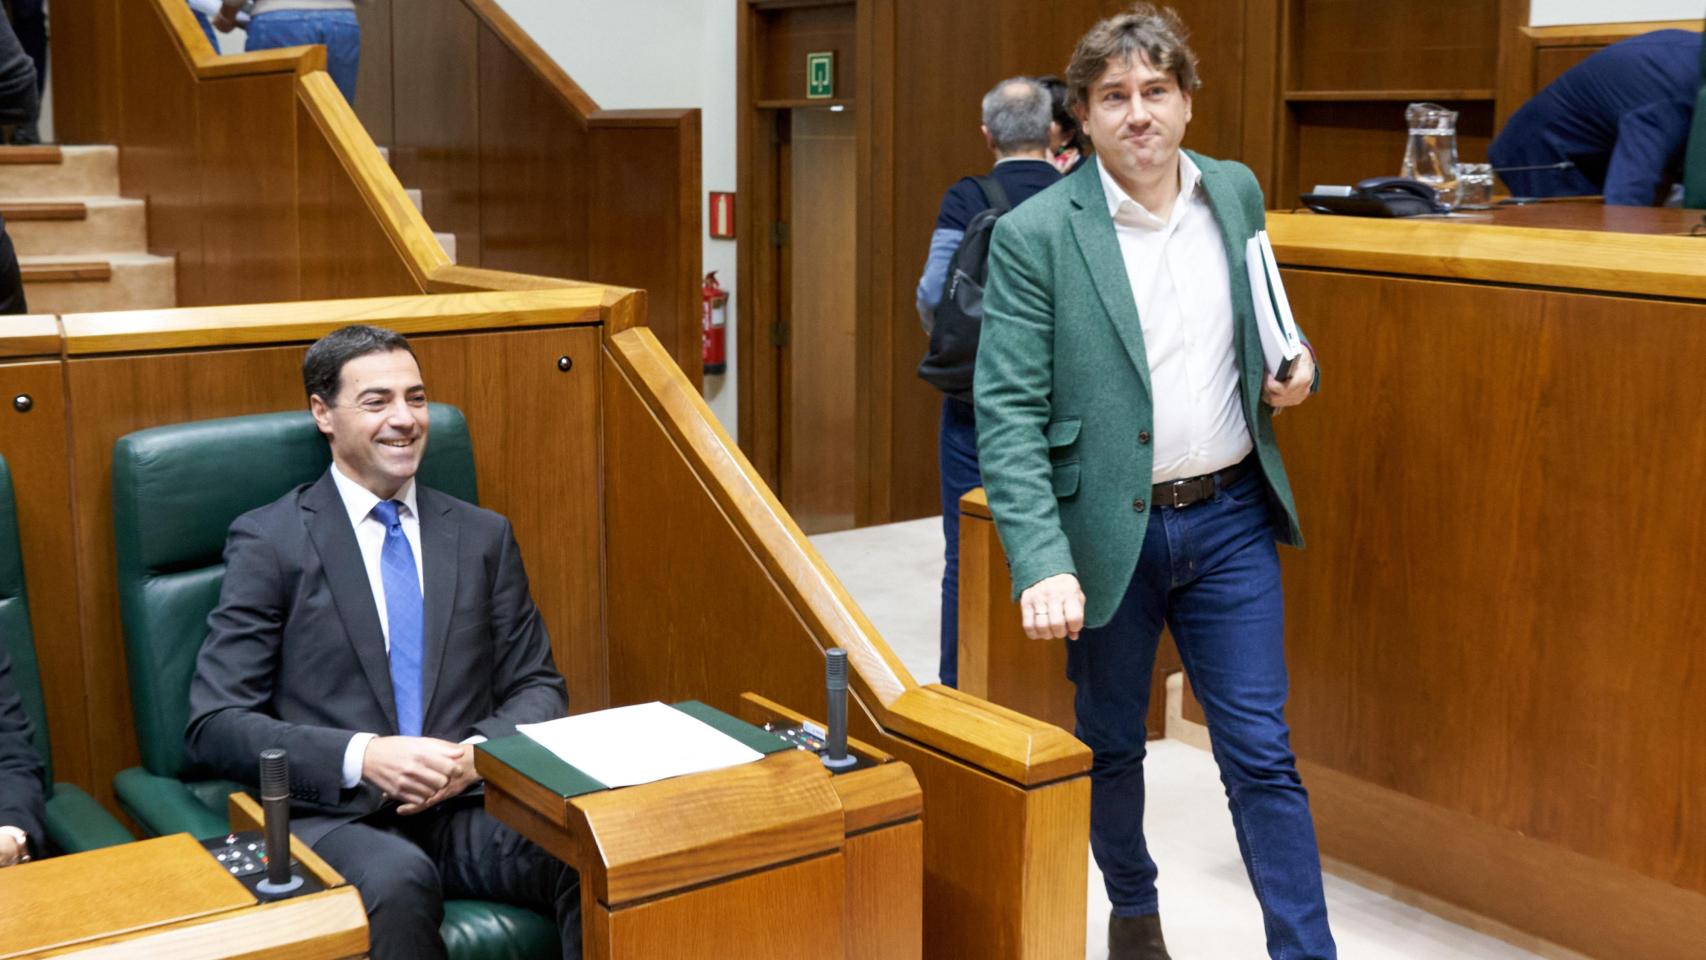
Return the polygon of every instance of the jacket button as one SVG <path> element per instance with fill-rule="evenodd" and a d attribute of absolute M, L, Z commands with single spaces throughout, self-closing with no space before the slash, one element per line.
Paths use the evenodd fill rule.
<path fill-rule="evenodd" d="M 1134 499 L 1132 504 L 1133 510 L 1140 513 L 1145 512 L 1146 504 L 1142 498 Z"/>
<path fill-rule="evenodd" d="M 1138 439 L 1141 445 L 1148 445 L 1151 441 L 1151 434 L 1147 431 L 1141 431 L 1138 435 Z"/>

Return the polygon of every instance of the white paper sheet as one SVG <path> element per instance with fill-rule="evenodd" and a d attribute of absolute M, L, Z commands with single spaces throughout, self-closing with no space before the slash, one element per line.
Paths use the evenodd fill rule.
<path fill-rule="evenodd" d="M 762 755 L 697 719 L 660 702 L 651 702 L 577 715 L 542 723 L 517 725 L 517 730 L 545 747 L 561 759 L 609 787 L 629 786 L 761 760 Z"/>
<path fill-rule="evenodd" d="M 1259 231 L 1246 242 L 1246 264 L 1264 355 L 1265 366 L 1270 374 L 1276 374 L 1282 362 L 1297 357 L 1305 350 L 1298 332 L 1266 231 Z"/>

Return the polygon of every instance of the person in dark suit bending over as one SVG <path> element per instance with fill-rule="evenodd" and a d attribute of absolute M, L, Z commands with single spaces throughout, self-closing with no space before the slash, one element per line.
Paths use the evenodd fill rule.
<path fill-rule="evenodd" d="M 1139 4 L 1092 27 L 1074 51 L 1067 77 L 1095 155 L 1062 183 L 1004 217 L 994 229 L 975 384 L 978 442 L 986 490 L 1030 638 L 1068 638 L 1068 672 L 1076 687 L 1076 733 L 1092 750 L 1090 834 L 1112 907 L 1108 939 L 1113 960 L 1165 960 L 1154 863 L 1143 839 L 1145 719 L 1159 633 L 1169 627 L 1209 727 L 1238 842 L 1276 960 L 1332 960 L 1334 955 L 1310 810 L 1288 742 L 1278 539 L 1300 545 L 1295 507 L 1270 422 L 1277 410 L 1305 402 L 1314 387 L 1314 359 L 1305 352 L 1283 383 L 1266 374 L 1243 251 L 1264 222 L 1263 194 L 1248 167 L 1180 150 L 1198 83 L 1196 62 L 1177 14 Z"/>
<path fill-rule="evenodd" d="M 44 766 L 34 747 L 31 722 L 12 679 L 10 659 L 4 644 L 0 642 L 0 868 L 27 861 L 39 854 L 45 816 L 44 799 Z"/>
<path fill-rule="evenodd" d="M 439 931 L 444 897 L 501 900 L 557 916 L 567 957 L 579 957 L 578 877 L 560 861 L 487 815 L 477 792 L 472 742 L 566 714 L 568 700 L 507 519 L 414 482 L 430 432 L 426 388 L 408 341 L 393 332 L 355 325 L 330 333 L 308 349 L 302 371 L 311 413 L 331 444 L 333 464 L 325 476 L 235 520 L 227 537 L 225 581 L 195 668 L 186 741 L 189 760 L 214 775 L 255 785 L 259 751 L 283 746 L 290 757 L 293 832 L 357 887 L 368 912 L 374 958 L 432 958 L 446 955 Z"/>

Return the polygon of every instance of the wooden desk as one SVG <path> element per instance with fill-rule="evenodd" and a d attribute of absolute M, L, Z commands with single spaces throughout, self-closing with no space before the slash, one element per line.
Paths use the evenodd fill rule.
<path fill-rule="evenodd" d="M 239 957 L 332 960 L 365 955 L 368 947 L 367 923 L 360 896 L 319 860 L 303 858 L 301 845 L 295 855 L 328 889 L 275 903 L 258 904 L 252 894 L 213 860 L 196 840 L 184 833 L 25 864 L 0 871 L 0 958 L 76 957 L 85 960 L 150 957 L 190 960 Z M 233 806 L 234 823 L 247 830 L 253 801 L 245 797 L 246 807 Z"/>
<path fill-rule="evenodd" d="M 907 766 L 895 762 L 832 778 L 813 755 L 788 750 L 744 766 L 564 799 L 485 751 L 476 752 L 477 769 L 485 779 L 488 811 L 577 869 L 581 876 L 584 955 L 590 960 L 685 960 L 713 953 L 751 960 L 905 960 L 920 956 L 922 852 L 921 793 Z"/>

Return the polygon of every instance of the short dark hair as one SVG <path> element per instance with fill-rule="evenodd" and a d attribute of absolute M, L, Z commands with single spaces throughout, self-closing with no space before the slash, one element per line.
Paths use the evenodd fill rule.
<path fill-rule="evenodd" d="M 1128 59 L 1139 52 L 1154 69 L 1171 74 L 1181 90 L 1187 94 L 1195 92 L 1201 85 L 1197 56 L 1188 44 L 1189 30 L 1175 10 L 1144 2 L 1134 4 L 1131 10 L 1099 21 L 1078 42 L 1067 68 L 1067 82 L 1076 103 L 1088 104 L 1088 87 L 1103 75 L 1110 61 Z"/>
<path fill-rule="evenodd" d="M 1074 146 L 1084 150 L 1084 138 L 1080 123 L 1071 108 L 1071 94 L 1067 85 L 1058 75 L 1050 74 L 1035 78 L 1051 96 L 1054 122 L 1060 129 L 1063 136 Z"/>
<path fill-rule="evenodd" d="M 365 325 L 350 325 L 328 333 L 309 347 L 303 359 L 302 372 L 305 391 L 308 397 L 319 396 L 327 405 L 334 402 L 341 387 L 341 371 L 348 362 L 365 355 L 402 350 L 414 356 L 409 342 L 400 334 L 381 328 Z"/>

